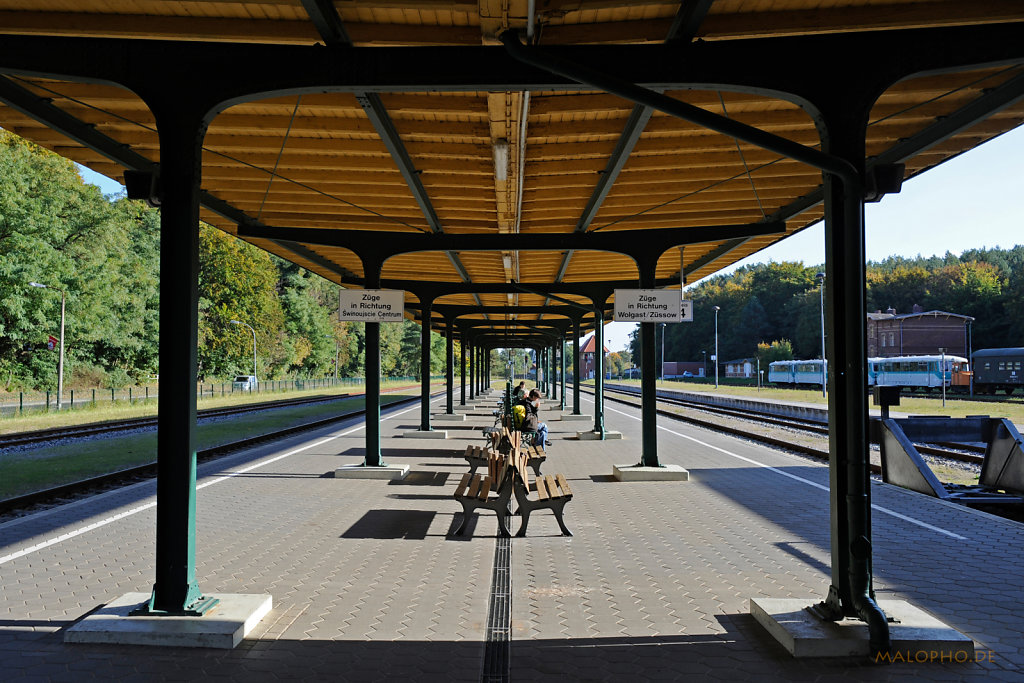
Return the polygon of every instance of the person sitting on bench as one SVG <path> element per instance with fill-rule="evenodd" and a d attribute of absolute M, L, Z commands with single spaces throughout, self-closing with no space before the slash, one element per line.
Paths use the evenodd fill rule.
<path fill-rule="evenodd" d="M 513 400 L 517 402 L 522 401 L 526 396 L 525 381 L 521 381 L 515 389 L 514 391 Z"/>
<path fill-rule="evenodd" d="M 540 422 L 539 417 L 540 392 L 536 389 L 532 389 L 527 396 L 521 402 L 525 409 L 525 415 L 522 422 L 521 431 L 528 432 L 532 431 L 537 433 L 537 438 L 534 443 L 546 451 L 546 446 L 552 445 L 548 438 L 548 428 L 545 422 Z"/>

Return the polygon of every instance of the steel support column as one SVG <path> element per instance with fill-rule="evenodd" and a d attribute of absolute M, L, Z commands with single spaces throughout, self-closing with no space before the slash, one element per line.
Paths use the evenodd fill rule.
<path fill-rule="evenodd" d="M 469 363 L 469 400 L 474 400 L 476 392 L 476 356 L 477 350 L 475 340 L 470 343 L 468 363 Z"/>
<path fill-rule="evenodd" d="M 573 320 L 573 365 L 574 369 L 573 388 L 573 415 L 581 415 L 580 398 L 581 365 L 580 362 L 580 338 L 582 334 L 582 316 L 576 316 Z"/>
<path fill-rule="evenodd" d="M 466 367 L 467 338 L 465 327 L 460 332 L 460 405 L 465 407 L 466 403 L 467 386 Z"/>
<path fill-rule="evenodd" d="M 865 242 L 863 198 L 863 177 L 867 112 L 853 102 L 845 102 L 846 106 L 836 107 L 837 114 L 826 118 L 827 134 L 822 145 L 826 152 L 851 163 L 858 172 L 858 178 L 841 180 L 829 174 L 825 174 L 825 240 L 826 272 L 831 284 L 826 293 L 826 318 L 832 332 L 828 337 L 828 363 L 835 369 L 828 378 L 831 386 L 829 408 L 832 583 L 826 601 L 818 609 L 830 618 L 858 616 L 868 624 L 871 654 L 890 650 L 889 630 L 885 616 L 874 601 L 871 572 L 870 488 L 868 461 L 869 452 L 866 353 Z M 872 103 L 872 97 L 857 101 Z"/>
<path fill-rule="evenodd" d="M 420 431 L 431 431 L 430 398 L 431 338 L 431 307 L 433 302 L 432 298 L 421 294 L 419 298 L 422 305 L 421 312 L 421 357 L 420 361 L 421 383 L 421 418 Z"/>
<path fill-rule="evenodd" d="M 385 466 L 380 449 L 380 404 L 381 382 L 380 322 L 366 322 L 365 327 L 365 404 L 366 418 L 364 466 L 371 467 Z M 367 258 L 363 259 L 364 276 L 367 290 L 380 288 L 381 263 Z"/>
<path fill-rule="evenodd" d="M 560 410 L 564 411 L 566 407 L 566 380 L 565 376 L 566 370 L 565 354 L 566 348 L 566 333 L 564 330 L 559 339 L 560 348 L 559 352 L 560 374 Z"/>
<path fill-rule="evenodd" d="M 206 126 L 197 119 L 193 121 L 155 110 L 160 143 L 162 202 L 160 214 L 160 329 L 159 362 L 161 373 L 158 419 L 155 583 L 147 611 L 172 614 L 194 614 L 203 612 L 203 600 L 195 578 L 196 463 L 196 398 L 199 252 L 199 206 L 202 141 Z"/>
<path fill-rule="evenodd" d="M 455 330 L 453 317 L 446 317 L 446 349 L 446 414 L 454 414 L 454 351 L 454 340 Z"/>
<path fill-rule="evenodd" d="M 658 370 L 656 351 L 656 337 L 657 323 L 651 322 L 640 323 L 641 361 L 641 386 L 642 452 L 640 464 L 647 467 L 660 467 L 657 450 L 657 425 L 656 390 Z M 641 289 L 653 288 L 655 271 L 659 254 L 656 254 L 650 262 L 637 262 Z"/>
<path fill-rule="evenodd" d="M 604 366 L 603 349 L 603 316 L 605 300 L 599 302 L 595 300 L 594 359 L 595 379 L 594 414 L 595 418 L 594 431 L 599 435 L 599 439 L 603 440 L 605 436 L 604 414 L 603 407 Z"/>

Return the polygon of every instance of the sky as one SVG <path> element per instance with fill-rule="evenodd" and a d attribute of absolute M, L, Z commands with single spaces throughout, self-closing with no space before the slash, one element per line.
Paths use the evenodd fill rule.
<path fill-rule="evenodd" d="M 1024 125 L 904 183 L 900 194 L 885 196 L 881 202 L 866 205 L 866 253 L 869 261 L 880 261 L 892 255 L 908 257 L 942 255 L 948 251 L 958 255 L 972 248 L 1009 248 L 1024 241 Z M 728 273 L 741 266 L 774 261 L 800 261 L 809 266 L 824 264 L 824 223 L 819 223 L 740 261 L 719 273 Z M 613 352 L 626 348 L 635 323 L 613 322 L 605 326 L 605 346 Z M 123 186 L 109 179 L 79 166 L 85 182 L 98 185 L 105 194 L 122 192 Z"/>

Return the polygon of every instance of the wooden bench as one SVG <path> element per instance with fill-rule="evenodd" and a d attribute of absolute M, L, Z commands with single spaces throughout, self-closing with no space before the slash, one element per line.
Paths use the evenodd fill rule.
<path fill-rule="evenodd" d="M 487 466 L 489 456 L 493 453 L 500 453 L 495 446 L 489 447 L 469 445 L 466 450 L 464 456 L 470 466 L 470 474 L 475 474 L 478 467 L 483 467 Z M 528 466 L 532 468 L 536 476 L 541 476 L 540 468 L 546 459 L 546 455 L 544 451 L 534 446 L 529 446 L 519 449 L 526 454 Z M 510 443 L 515 437 L 509 436 Z"/>
<path fill-rule="evenodd" d="M 510 514 L 510 503 L 513 492 L 513 470 L 510 457 L 496 452 L 490 452 L 487 459 L 488 471 L 487 475 L 478 475 L 471 473 L 464 474 L 453 496 L 463 505 L 463 520 L 455 535 L 462 535 L 472 512 L 478 509 L 488 509 L 494 511 L 497 515 L 500 536 L 511 537 L 508 527 L 507 519 Z"/>
<path fill-rule="evenodd" d="M 519 507 L 516 514 L 521 515 L 522 522 L 516 536 L 525 537 L 530 514 L 533 510 L 545 508 L 551 509 L 564 536 L 573 536 L 565 525 L 563 515 L 565 504 L 571 500 L 573 494 L 563 474 L 537 476 L 533 487 L 537 494 L 537 500 L 530 500 L 531 484 L 527 467 L 528 457 L 525 452 L 512 453 L 511 459 L 514 473 L 513 492 Z"/>

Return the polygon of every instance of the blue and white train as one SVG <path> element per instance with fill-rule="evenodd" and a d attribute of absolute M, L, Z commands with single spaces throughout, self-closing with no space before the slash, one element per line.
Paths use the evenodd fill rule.
<path fill-rule="evenodd" d="M 967 358 L 951 355 L 921 355 L 886 358 L 868 358 L 867 365 L 869 386 L 879 385 L 915 388 L 941 388 L 944 383 L 947 388 L 966 388 L 970 382 L 969 364 Z M 811 385 L 822 385 L 822 360 L 790 360 L 772 362 L 769 366 L 768 382 L 786 386 Z M 944 358 L 945 366 L 940 370 Z"/>
<path fill-rule="evenodd" d="M 769 383 L 785 385 L 821 385 L 823 377 L 822 359 L 816 360 L 796 360 L 776 361 L 769 364 L 768 379 Z"/>

